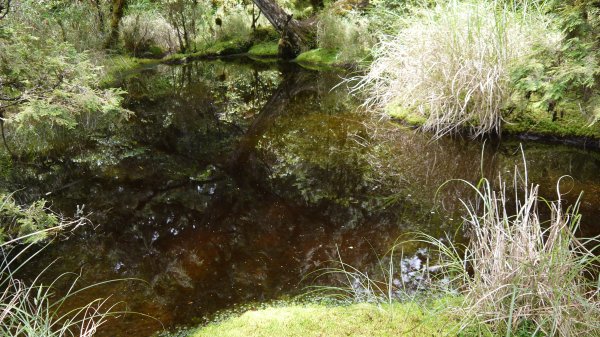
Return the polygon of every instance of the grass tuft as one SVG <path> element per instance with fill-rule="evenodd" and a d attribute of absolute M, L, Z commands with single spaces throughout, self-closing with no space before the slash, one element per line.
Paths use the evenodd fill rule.
<path fill-rule="evenodd" d="M 465 303 L 456 309 L 463 318 L 462 330 L 475 329 L 486 334 L 511 336 L 524 331 L 530 336 L 600 336 L 600 305 L 598 277 L 598 239 L 580 239 L 575 236 L 582 216 L 578 213 L 579 201 L 565 209 L 560 193 L 560 181 L 557 182 L 557 201 L 546 201 L 538 195 L 539 185 L 528 184 L 526 168 L 523 174 L 515 173 L 511 192 L 503 178 L 498 179 L 498 190 L 485 178 L 477 186 L 471 185 L 479 197 L 472 203 L 463 201 L 468 214 L 465 220 L 466 229 L 470 234 L 470 243 L 463 249 L 456 245 L 444 243 L 431 237 L 424 239 L 436 245 L 447 263 L 447 268 L 455 285 L 465 296 Z M 544 214 L 549 214 L 546 221 Z"/>
<path fill-rule="evenodd" d="M 422 128 L 439 136 L 467 129 L 476 137 L 492 132 L 499 133 L 502 119 L 501 113 L 510 95 L 510 70 L 513 65 L 529 54 L 534 45 L 551 43 L 561 34 L 555 34 L 548 19 L 531 2 L 514 5 L 499 1 L 437 1 L 434 5 L 414 9 L 405 19 L 396 35 L 384 36 L 374 51 L 374 59 L 367 74 L 361 77 L 356 90 L 370 88 L 370 95 L 366 102 L 367 106 L 384 107 L 390 104 L 397 104 L 425 118 Z"/>

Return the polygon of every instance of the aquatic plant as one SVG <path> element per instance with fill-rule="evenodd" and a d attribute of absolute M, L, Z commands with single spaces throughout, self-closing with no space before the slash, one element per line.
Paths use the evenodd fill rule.
<path fill-rule="evenodd" d="M 425 248 L 419 248 L 412 254 L 404 255 L 402 247 L 409 244 L 423 244 L 419 241 L 410 240 L 395 243 L 391 249 L 382 256 L 378 257 L 378 262 L 373 270 L 367 271 L 359 269 L 343 261 L 339 252 L 337 261 L 332 261 L 334 266 L 318 270 L 308 275 L 320 279 L 331 276 L 338 281 L 330 285 L 324 286 L 320 285 L 311 287 L 307 295 L 312 295 L 316 293 L 320 297 L 356 303 L 392 303 L 396 301 L 412 301 L 416 302 L 430 294 L 437 295 L 439 287 L 444 287 L 449 284 L 448 280 L 440 277 L 440 266 L 429 264 L 430 252 Z"/>
<path fill-rule="evenodd" d="M 502 118 L 501 113 L 510 95 L 510 68 L 529 54 L 532 46 L 551 44 L 561 37 L 552 26 L 551 21 L 533 2 L 524 2 L 517 4 L 501 1 L 438 1 L 433 5 L 414 8 L 410 14 L 402 17 L 402 26 L 396 34 L 382 36 L 381 41 L 373 52 L 375 57 L 366 75 L 360 77 L 355 90 L 369 89 L 369 96 L 365 104 L 370 107 L 385 107 L 391 105 L 398 105 L 416 115 L 424 117 L 423 129 L 434 132 L 437 137 L 464 129 L 469 129 L 474 137 L 493 132 L 499 132 Z"/>

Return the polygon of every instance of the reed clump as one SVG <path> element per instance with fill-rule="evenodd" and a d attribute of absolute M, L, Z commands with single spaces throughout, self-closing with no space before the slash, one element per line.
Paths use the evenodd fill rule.
<path fill-rule="evenodd" d="M 472 185 L 478 197 L 474 203 L 463 202 L 468 210 L 465 225 L 470 234 L 470 243 L 464 247 L 442 242 L 431 237 L 425 238 L 438 248 L 454 285 L 465 297 L 463 304 L 454 309 L 462 316 L 461 330 L 476 330 L 485 335 L 570 336 L 600 336 L 600 304 L 598 276 L 599 267 L 597 239 L 582 239 L 575 237 L 582 217 L 578 212 L 579 201 L 566 208 L 560 190 L 560 180 L 557 184 L 557 201 L 546 201 L 539 196 L 539 186 L 528 183 L 526 173 L 520 176 L 516 173 L 510 189 L 502 178 L 497 179 L 499 188 L 495 190 L 491 182 L 485 179 L 476 186 Z M 544 220 L 541 214 L 549 213 L 548 219 Z M 539 207 L 547 207 L 547 212 L 543 212 Z"/>
<path fill-rule="evenodd" d="M 366 101 L 366 106 L 383 108 L 392 105 L 397 105 L 424 119 L 422 130 L 435 132 L 436 137 L 466 129 L 475 137 L 500 131 L 502 113 L 510 96 L 510 74 L 512 67 L 526 57 L 536 45 L 547 45 L 560 41 L 560 34 L 553 28 L 552 23 L 535 2 L 483 1 L 438 1 L 431 5 L 413 8 L 408 15 L 401 17 L 402 23 L 396 34 L 383 36 L 374 51 L 374 60 L 365 75 L 360 77 L 355 90 L 369 89 L 369 97 Z"/>

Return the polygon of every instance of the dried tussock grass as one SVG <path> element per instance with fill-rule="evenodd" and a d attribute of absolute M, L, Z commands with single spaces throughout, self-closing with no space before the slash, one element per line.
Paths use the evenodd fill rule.
<path fill-rule="evenodd" d="M 514 335 L 517 330 L 525 328 L 528 334 L 539 336 L 596 336 L 600 334 L 600 303 L 598 277 L 598 239 L 580 239 L 575 236 L 582 216 L 578 213 L 579 200 L 564 212 L 560 189 L 560 180 L 557 184 L 557 201 L 546 201 L 539 197 L 537 185 L 528 185 L 526 172 L 522 177 L 515 173 L 513 184 L 514 193 L 507 191 L 506 183 L 499 177 L 500 190 L 496 191 L 488 180 L 482 180 L 478 186 L 472 186 L 477 192 L 479 200 L 475 203 L 463 202 L 468 211 L 465 223 L 472 237 L 464 255 L 455 247 L 428 237 L 440 250 L 454 273 L 453 280 L 458 283 L 465 296 L 465 304 L 457 310 L 463 318 L 462 329 L 483 329 L 488 334 L 497 335 L 501 334 Z M 551 217 L 546 221 L 541 219 L 539 204 L 547 206 Z M 510 210 L 514 203 L 514 212 Z"/>
<path fill-rule="evenodd" d="M 152 12 L 146 13 L 136 13 L 124 17 L 121 23 L 121 33 L 126 49 L 136 55 L 140 55 L 147 51 L 151 46 L 158 46 L 163 50 L 169 52 L 176 52 L 180 47 L 175 29 L 162 15 Z"/>
<path fill-rule="evenodd" d="M 427 131 L 432 131 L 439 137 L 468 127 L 474 137 L 500 131 L 501 112 L 509 96 L 509 71 L 511 66 L 530 53 L 535 44 L 551 44 L 558 35 L 553 33 L 550 21 L 536 7 L 524 2 L 517 6 L 500 1 L 440 1 L 434 6 L 414 9 L 412 14 L 405 18 L 401 28 L 395 36 L 384 36 L 374 52 L 374 60 L 367 74 L 360 78 L 355 90 L 368 88 L 371 93 L 365 104 L 370 107 L 383 107 L 393 104 L 425 117 L 426 121 L 422 128 Z"/>

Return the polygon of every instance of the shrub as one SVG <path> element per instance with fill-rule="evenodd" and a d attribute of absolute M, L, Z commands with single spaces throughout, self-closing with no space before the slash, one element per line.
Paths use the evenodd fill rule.
<path fill-rule="evenodd" d="M 24 238 L 31 243 L 46 238 L 49 229 L 59 226 L 59 217 L 50 211 L 46 206 L 46 201 L 42 199 L 35 202 L 30 205 L 19 205 L 12 197 L 12 195 L 0 194 L 0 245 L 5 242 L 14 240 L 16 238 Z"/>
<path fill-rule="evenodd" d="M 71 43 L 79 51 L 101 49 L 108 26 L 111 6 L 103 6 L 101 1 L 54 1 L 22 0 L 17 3 L 13 1 L 10 14 L 5 18 L 13 23 L 30 27 L 35 31 L 35 35 L 43 39 L 53 39 Z"/>
<path fill-rule="evenodd" d="M 502 5 L 497 2 L 477 1 L 438 1 L 436 5 L 414 9 L 405 19 L 397 35 L 385 36 L 374 52 L 374 61 L 355 89 L 370 88 L 370 97 L 365 104 L 369 106 L 383 107 L 392 104 L 398 104 L 426 118 L 423 129 L 434 132 L 438 136 L 468 128 L 476 136 L 499 131 L 502 118 L 501 113 L 510 94 L 510 69 L 523 58 L 527 56 L 534 45 L 546 45 L 557 41 L 560 37 L 552 27 L 550 20 L 532 6 L 522 5 L 518 6 Z"/>
<path fill-rule="evenodd" d="M 92 136 L 92 130 L 98 131 L 113 128 L 129 116 L 129 112 L 121 108 L 122 91 L 118 89 L 101 89 L 97 87 L 101 69 L 93 65 L 88 54 L 79 52 L 70 43 L 58 42 L 51 39 L 40 39 L 32 35 L 30 29 L 14 25 L 11 29 L 0 28 L 0 74 L 7 85 L 0 86 L 0 97 L 11 103 L 3 105 L 0 110 L 8 129 L 7 138 L 15 147 L 15 155 L 47 151 L 61 143 L 65 146 L 77 147 Z M 0 131 L 4 132 L 3 124 Z"/>
<path fill-rule="evenodd" d="M 514 105 L 518 110 L 531 111 L 545 111 L 552 114 L 552 121 L 562 118 L 564 114 L 582 114 L 584 118 L 592 122 L 600 118 L 600 94 L 598 90 L 598 76 L 600 72 L 598 48 L 598 37 L 600 33 L 600 20 L 598 20 L 600 9 L 597 2 L 569 0 L 570 1 L 553 2 L 549 10 L 556 15 L 556 20 L 564 34 L 559 42 L 549 45 L 536 46 L 533 54 L 524 62 L 514 69 L 511 76 L 515 90 L 512 98 Z"/>

